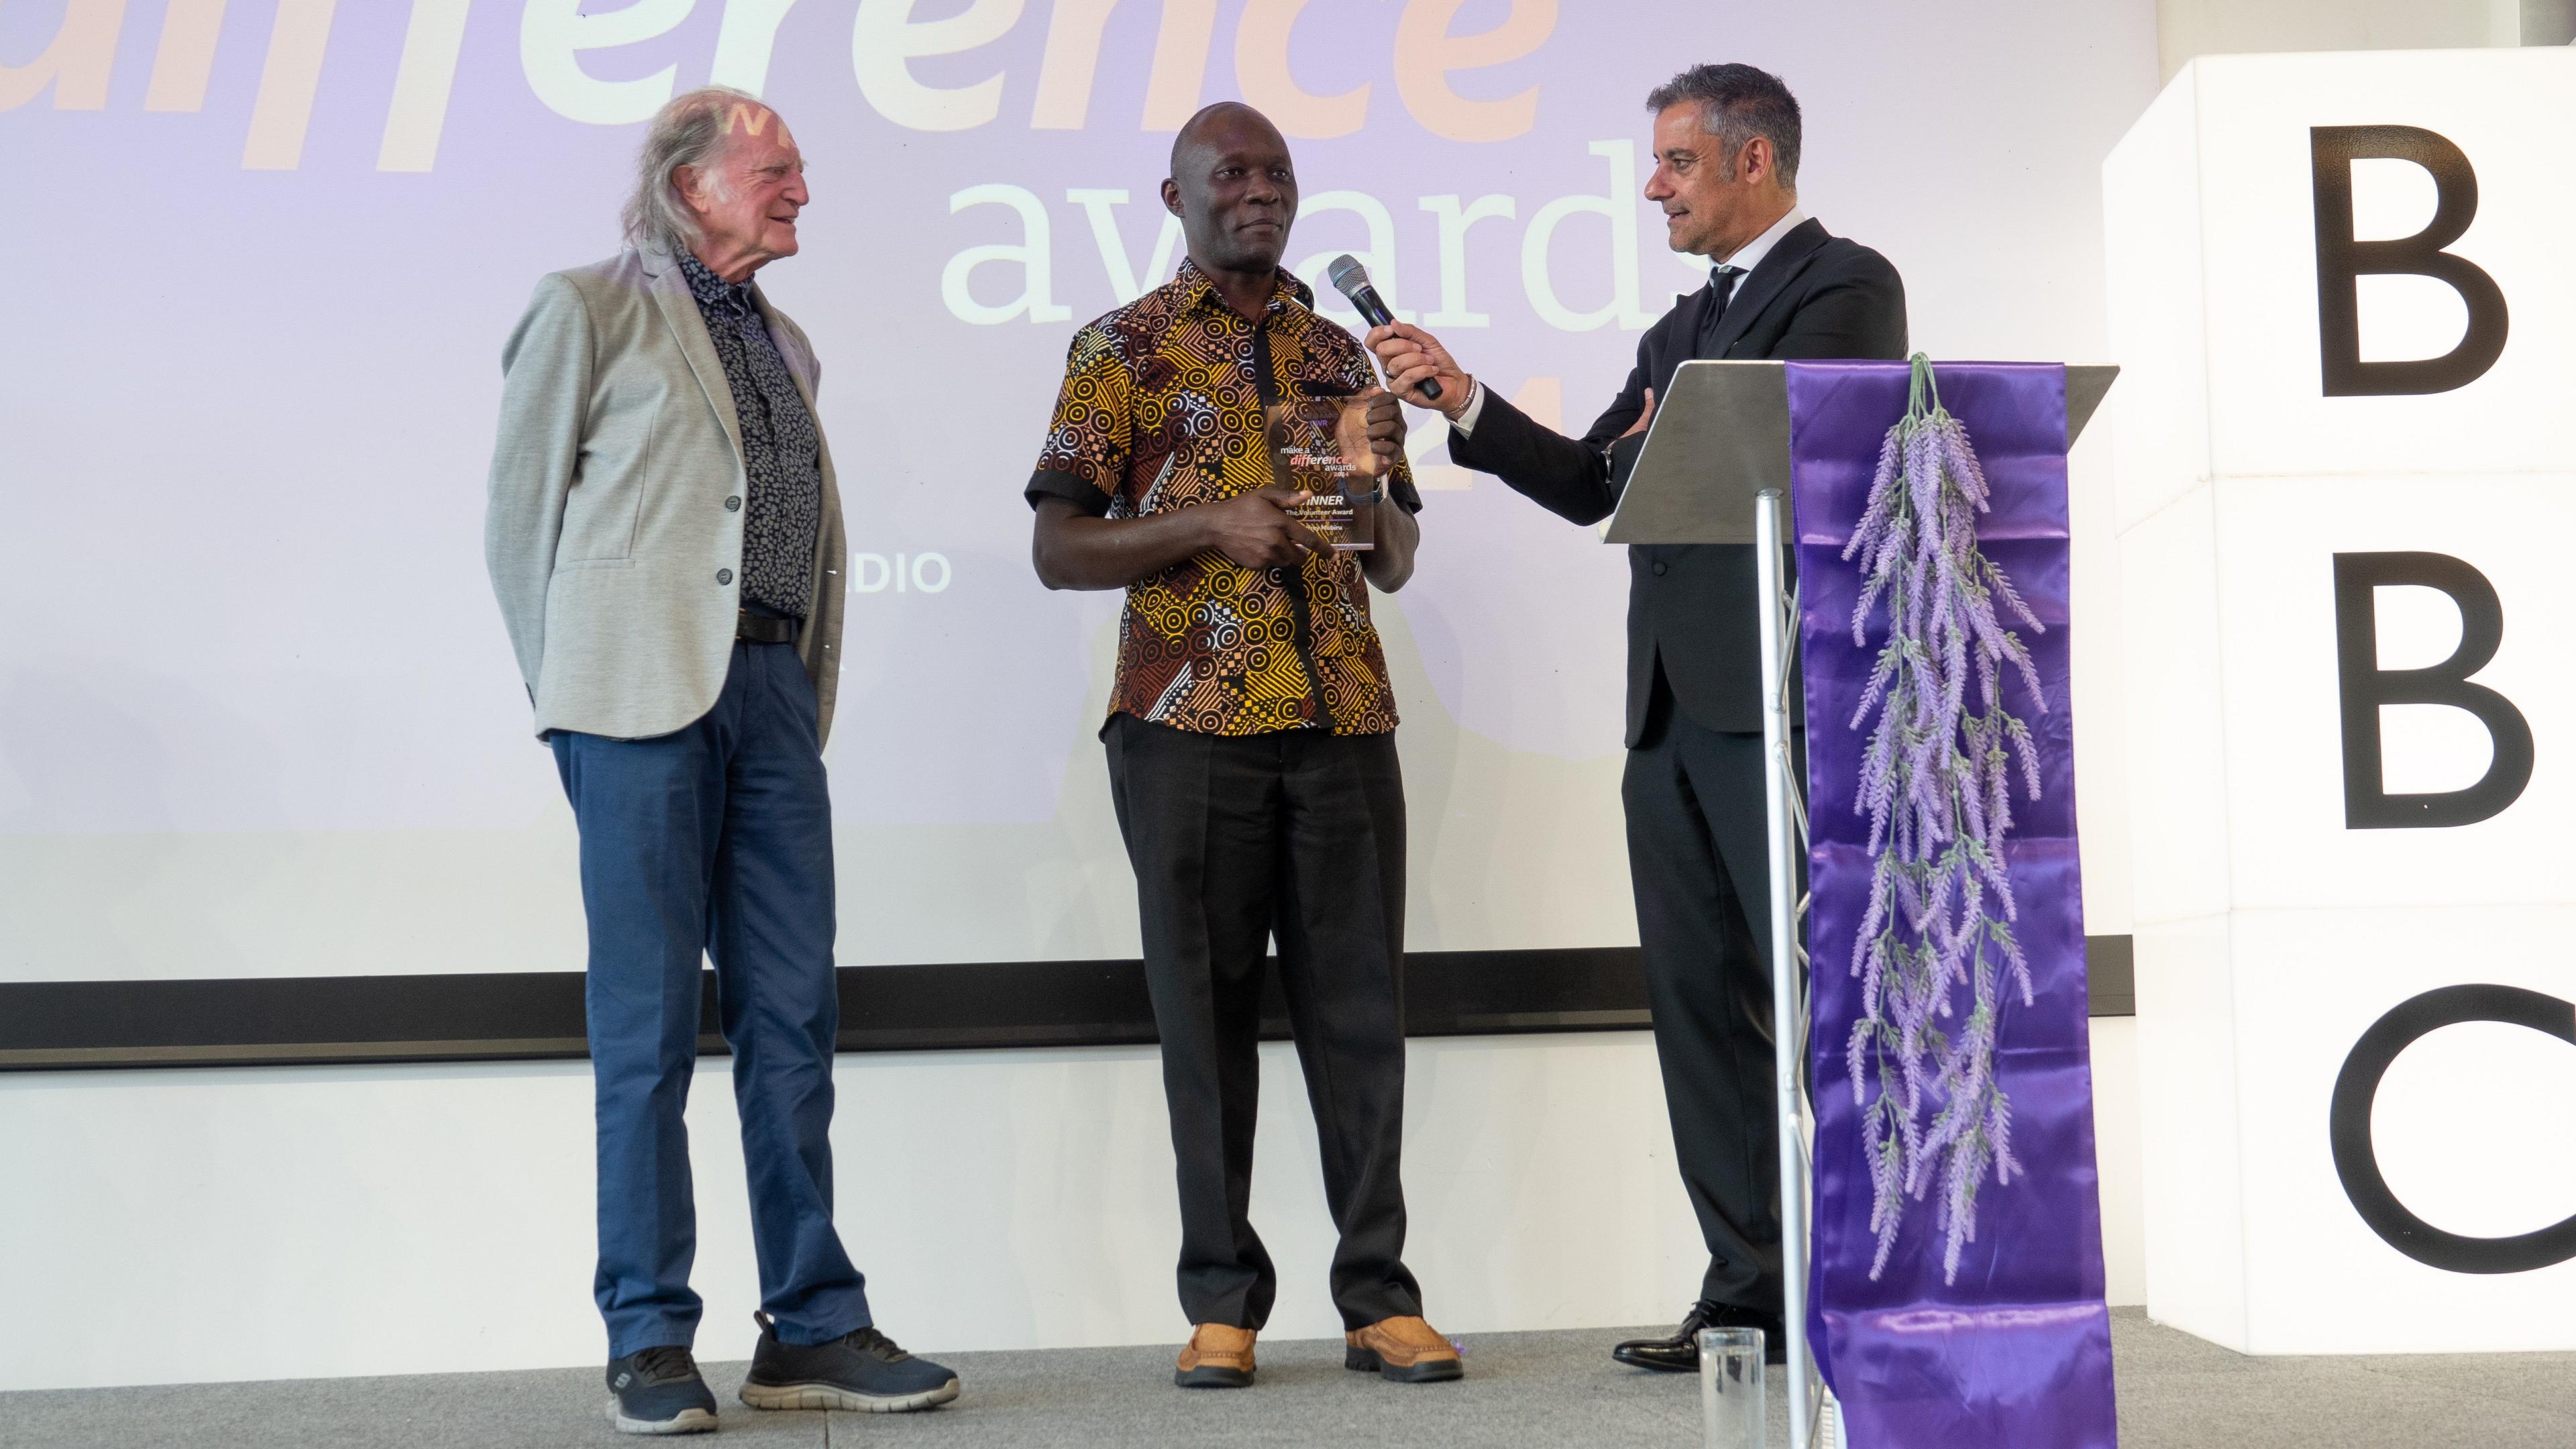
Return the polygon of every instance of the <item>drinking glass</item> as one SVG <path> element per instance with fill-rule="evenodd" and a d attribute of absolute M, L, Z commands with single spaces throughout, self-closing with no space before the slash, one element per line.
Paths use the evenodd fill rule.
<path fill-rule="evenodd" d="M 1760 1328 L 1722 1327 L 1701 1330 L 1698 1335 L 1705 1449 L 1767 1449 L 1767 1424 L 1764 1392 L 1765 1334 Z"/>

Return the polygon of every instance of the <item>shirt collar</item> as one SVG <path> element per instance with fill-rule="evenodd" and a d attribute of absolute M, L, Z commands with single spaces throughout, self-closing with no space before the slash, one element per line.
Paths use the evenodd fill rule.
<path fill-rule="evenodd" d="M 757 317 L 755 295 L 751 282 L 727 283 L 692 254 L 682 252 L 678 258 L 680 267 L 695 298 L 701 306 L 737 317 Z"/>
<path fill-rule="evenodd" d="M 1749 274 L 1788 233 L 1809 219 L 1803 208 L 1793 202 L 1792 207 L 1769 228 L 1723 261 L 1713 265 L 1712 276 L 1720 269 L 1731 269 L 1740 274 Z"/>
<path fill-rule="evenodd" d="M 1217 291 L 1211 278 L 1185 255 L 1176 271 L 1175 284 L 1184 288 L 1184 308 L 1208 305 L 1232 315 L 1234 310 Z M 1276 317 L 1290 302 L 1311 310 L 1314 296 L 1310 286 L 1282 267 L 1275 272 L 1273 291 L 1267 305 L 1267 315 Z"/>

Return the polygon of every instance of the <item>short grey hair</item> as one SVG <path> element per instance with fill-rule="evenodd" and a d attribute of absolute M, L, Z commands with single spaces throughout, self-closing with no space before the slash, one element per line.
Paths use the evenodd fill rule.
<path fill-rule="evenodd" d="M 629 245 L 679 255 L 688 252 L 703 238 L 698 221 L 676 190 L 671 173 L 683 164 L 707 170 L 721 155 L 731 139 L 726 117 L 737 107 L 772 110 L 765 102 L 746 92 L 726 86 L 708 86 L 681 94 L 664 105 L 652 118 L 638 161 L 634 186 L 622 209 L 624 236 Z"/>
<path fill-rule="evenodd" d="M 1649 93 L 1647 108 L 1657 113 L 1681 103 L 1699 104 L 1703 130 L 1721 140 L 1724 150 L 1721 160 L 1725 180 L 1734 178 L 1734 159 L 1750 139 L 1758 134 L 1770 140 L 1783 189 L 1794 196 L 1801 151 L 1802 112 L 1795 97 L 1778 77 L 1747 64 L 1703 64 L 1684 71 Z"/>

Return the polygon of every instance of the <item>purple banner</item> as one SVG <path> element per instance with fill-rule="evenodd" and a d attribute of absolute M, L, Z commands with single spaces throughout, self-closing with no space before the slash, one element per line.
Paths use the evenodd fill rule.
<path fill-rule="evenodd" d="M 1882 605 L 1861 647 L 1850 632 L 1861 570 L 1840 555 L 1862 513 L 1885 434 L 1907 410 L 1909 367 L 1895 362 L 1787 364 L 1811 818 L 1812 1091 L 1817 1109 L 1809 1329 L 1856 1446 L 2088 1449 L 2116 1444 L 2114 1388 L 2100 1236 L 2069 694 L 2069 562 L 2064 368 L 2049 364 L 1938 365 L 1939 398 L 1964 425 L 1993 490 L 1992 510 L 1978 521 L 1983 552 L 2013 580 L 2046 631 L 2027 638 L 2046 695 L 2043 714 L 2008 669 L 2005 704 L 2029 726 L 2040 750 L 2041 799 L 2014 798 L 2017 822 L 2005 851 L 2020 910 L 2016 931 L 2031 966 L 2035 1005 L 2009 992 L 1998 1024 L 1997 1079 L 2011 1101 L 2014 1148 L 2024 1170 L 2006 1185 L 1987 1178 L 1954 1282 L 1946 1280 L 1933 1202 L 1908 1200 L 1902 1232 L 1880 1276 L 1872 1281 L 1871 1185 L 1845 1049 L 1862 1002 L 1850 962 L 1870 891 L 1867 819 L 1853 809 L 1864 733 L 1850 727 L 1887 626 Z"/>

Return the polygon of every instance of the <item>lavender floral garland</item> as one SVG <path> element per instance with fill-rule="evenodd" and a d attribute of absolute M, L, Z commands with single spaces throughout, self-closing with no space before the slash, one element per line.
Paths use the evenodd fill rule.
<path fill-rule="evenodd" d="M 1887 433 L 1864 515 L 1841 557 L 1859 560 L 1866 584 L 1851 619 L 1855 642 L 1864 646 L 1871 613 L 1885 600 L 1889 632 L 1850 728 L 1878 713 L 1860 771 L 1855 809 L 1870 816 L 1871 896 L 1850 967 L 1862 984 L 1862 1009 L 1847 1046 L 1873 1186 L 1874 1280 L 1890 1257 L 1909 1195 L 1920 1202 L 1937 1188 L 1936 1223 L 1946 1237 L 1944 1272 L 1954 1282 L 1963 1243 L 1974 1240 L 1976 1196 L 1990 1166 L 1999 1185 L 2021 1170 L 2010 1148 L 2010 1104 L 1993 1071 L 2002 992 L 2008 977 L 2027 1007 L 2034 991 L 2012 924 L 2018 916 L 2002 845 L 2012 823 L 2009 783 L 2015 756 L 2031 800 L 2040 798 L 2040 775 L 2030 732 L 2000 701 L 2001 665 L 2019 670 L 2034 708 L 2047 709 L 2030 652 L 1997 611 L 2044 631 L 2010 581 L 1978 548 L 1975 515 L 1988 509 L 1988 485 L 1962 424 L 1941 406 L 1928 356 L 1915 354 L 1907 414 Z"/>

